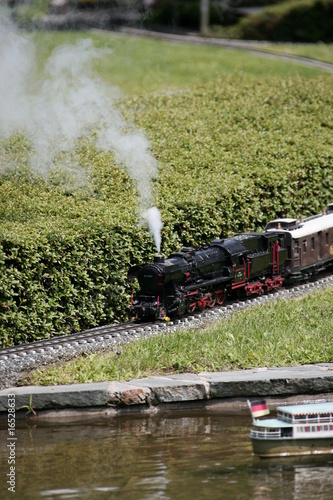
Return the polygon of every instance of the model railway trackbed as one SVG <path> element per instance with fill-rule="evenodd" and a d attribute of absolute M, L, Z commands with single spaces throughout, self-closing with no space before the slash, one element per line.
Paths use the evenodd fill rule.
<path fill-rule="evenodd" d="M 37 341 L 27 344 L 23 344 L 16 346 L 0 349 L 0 360 L 13 356 L 25 355 L 29 353 L 38 352 L 43 352 L 48 349 L 60 349 L 62 345 L 71 344 L 75 345 L 78 344 L 88 344 L 102 341 L 120 338 L 129 335 L 133 335 L 138 331 L 143 331 L 152 327 L 151 323 L 147 323 L 138 325 L 129 322 L 121 323 L 98 327 L 74 334 L 57 336 L 50 339 Z"/>
<path fill-rule="evenodd" d="M 304 296 L 316 290 L 321 290 L 333 285 L 333 275 L 327 275 L 318 280 L 298 286 L 286 288 L 257 297 L 252 297 L 236 302 L 226 301 L 224 305 L 198 313 L 189 315 L 169 322 L 138 323 L 128 322 L 108 325 L 69 335 L 57 336 L 50 339 L 42 340 L 27 344 L 0 349 L 0 389 L 15 385 L 21 377 L 22 373 L 59 361 L 72 359 L 80 355 L 112 350 L 118 353 L 123 345 L 161 333 L 170 333 L 180 329 L 195 328 L 202 328 L 208 324 L 219 319 L 227 317 L 240 310 L 266 303 L 278 299 L 286 299 Z"/>

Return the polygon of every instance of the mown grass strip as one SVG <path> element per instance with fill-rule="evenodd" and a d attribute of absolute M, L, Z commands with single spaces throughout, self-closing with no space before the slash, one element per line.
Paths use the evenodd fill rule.
<path fill-rule="evenodd" d="M 138 94 L 165 91 L 171 89 L 178 89 L 191 84 L 200 84 L 211 81 L 218 76 L 226 76 L 240 73 L 266 79 L 274 76 L 283 78 L 294 77 L 298 75 L 308 77 L 320 74 L 321 70 L 287 62 L 266 59 L 249 53 L 245 51 L 201 45 L 194 45 L 183 43 L 171 43 L 167 41 L 154 40 L 109 33 L 100 33 L 68 32 L 35 32 L 32 36 L 35 43 L 39 69 L 41 69 L 54 48 L 62 44 L 74 45 L 81 38 L 91 38 L 97 48 L 110 48 L 113 52 L 96 63 L 96 70 L 101 77 L 110 84 L 117 85 L 126 94 Z"/>
<path fill-rule="evenodd" d="M 333 334 L 332 327 L 333 305 L 333 286 L 323 291 L 314 293 L 301 299 L 281 300 L 235 314 L 210 326 L 203 330 L 189 330 L 168 334 L 163 334 L 143 340 L 105 354 L 96 354 L 78 358 L 72 361 L 35 371 L 23 382 L 35 385 L 47 385 L 135 379 L 152 375 L 163 375 L 173 373 L 233 370 L 269 366 L 289 366 L 333 361 Z"/>
<path fill-rule="evenodd" d="M 333 44 L 325 44 L 320 42 L 316 44 L 301 44 L 285 43 L 267 44 L 263 43 L 259 48 L 265 49 L 269 51 L 283 54 L 300 56 L 316 60 L 333 64 Z"/>

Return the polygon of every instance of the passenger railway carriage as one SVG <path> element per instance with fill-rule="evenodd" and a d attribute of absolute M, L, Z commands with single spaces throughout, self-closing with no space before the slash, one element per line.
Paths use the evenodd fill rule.
<path fill-rule="evenodd" d="M 162 318 L 172 315 L 181 316 L 196 309 L 202 310 L 206 307 L 213 307 L 215 303 L 222 304 L 227 296 L 243 294 L 247 296 L 261 294 L 281 287 L 285 283 L 295 283 L 300 282 L 325 269 L 333 264 L 333 203 L 323 213 L 301 220 L 287 218 L 274 220 L 268 224 L 263 233 L 242 233 L 227 239 L 217 239 L 201 249 L 186 248 L 165 258 L 160 255 L 155 256 L 153 263 L 131 267 L 129 274 L 130 279 L 137 278 L 140 288 L 139 292 L 132 298 L 129 313 L 130 317 L 140 318 Z"/>
<path fill-rule="evenodd" d="M 333 256 L 333 205 L 332 203 L 324 213 L 310 217 L 300 221 L 296 219 L 280 219 L 270 222 L 265 229 L 265 233 L 276 232 L 283 238 L 287 251 L 286 267 L 288 280 L 294 282 L 308 278 L 315 273 L 323 269 L 332 264 Z"/>

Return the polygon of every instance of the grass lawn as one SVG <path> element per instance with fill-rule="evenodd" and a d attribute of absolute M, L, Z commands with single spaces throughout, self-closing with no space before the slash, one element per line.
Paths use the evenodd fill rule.
<path fill-rule="evenodd" d="M 333 64 L 333 44 L 326 44 L 322 43 L 312 44 L 299 44 L 278 43 L 274 44 L 263 44 L 261 48 L 266 48 L 267 50 L 275 52 L 284 54 L 301 56 Z"/>
<path fill-rule="evenodd" d="M 180 88 L 194 83 L 198 84 L 210 81 L 218 76 L 225 76 L 239 73 L 265 79 L 277 76 L 284 78 L 300 76 L 312 76 L 320 74 L 320 70 L 306 67 L 288 62 L 271 60 L 250 54 L 244 51 L 224 48 L 172 43 L 165 41 L 144 39 L 111 33 L 57 32 L 36 32 L 32 35 L 36 45 L 38 63 L 41 67 L 54 48 L 61 44 L 72 44 L 81 38 L 92 38 L 96 47 L 112 49 L 112 53 L 105 56 L 96 64 L 97 73 L 109 83 L 119 86 L 123 92 L 133 94 L 151 92 L 162 92 L 174 88 Z"/>
<path fill-rule="evenodd" d="M 94 354 L 33 372 L 26 383 L 37 385 L 67 384 L 113 380 L 126 380 L 150 376 L 184 372 L 198 373 L 205 371 L 218 371 L 270 366 L 289 366 L 333 361 L 333 338 L 332 327 L 333 305 L 333 286 L 324 291 L 316 292 L 304 298 L 285 301 L 281 300 L 233 314 L 232 316 L 202 330 L 189 330 L 168 334 L 161 334 L 155 337 L 139 341 L 105 354 Z"/>

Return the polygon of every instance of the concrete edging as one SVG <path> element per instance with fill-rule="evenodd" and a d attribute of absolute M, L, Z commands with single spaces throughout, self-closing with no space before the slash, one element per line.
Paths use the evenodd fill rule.
<path fill-rule="evenodd" d="M 10 395 L 15 395 L 15 405 L 16 411 L 22 410 L 26 411 L 31 407 L 34 411 L 76 409 L 119 409 L 130 408 L 138 410 L 149 409 L 160 409 L 182 403 L 209 402 L 215 399 L 245 398 L 277 396 L 285 397 L 291 395 L 332 393 L 333 399 L 333 363 L 281 368 L 259 368 L 250 370 L 193 374 L 178 374 L 167 376 L 133 380 L 126 382 L 104 382 L 42 387 L 38 386 L 12 387 L 0 391 L 0 415 L 8 411 L 8 402 Z"/>

